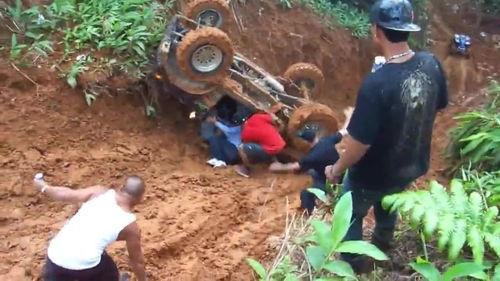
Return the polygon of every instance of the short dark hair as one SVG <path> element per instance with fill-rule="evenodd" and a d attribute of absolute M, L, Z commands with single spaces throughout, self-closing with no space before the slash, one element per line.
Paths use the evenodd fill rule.
<path fill-rule="evenodd" d="M 380 26 L 378 26 L 383 32 L 386 38 L 392 43 L 397 43 L 404 42 L 408 41 L 410 33 L 411 32 L 404 31 L 400 31 L 387 29 Z"/>
<path fill-rule="evenodd" d="M 142 178 L 136 175 L 130 175 L 125 178 L 125 182 L 123 188 L 122 186 L 122 191 L 130 196 L 134 199 L 139 199 L 144 194 L 145 190 L 145 184 Z"/>

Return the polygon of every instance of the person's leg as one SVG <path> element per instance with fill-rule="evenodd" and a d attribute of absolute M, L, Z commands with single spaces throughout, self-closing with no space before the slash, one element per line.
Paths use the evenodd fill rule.
<path fill-rule="evenodd" d="M 222 148 L 224 156 L 225 159 L 220 159 L 231 165 L 238 164 L 236 163 L 240 162 L 240 158 L 238 150 L 236 146 L 231 143 L 226 139 L 225 140 L 222 147 Z"/>
<path fill-rule="evenodd" d="M 73 281 L 66 273 L 66 269 L 63 268 L 55 264 L 47 257 L 45 266 L 44 267 L 43 277 L 43 281 Z"/>
<path fill-rule="evenodd" d="M 302 190 L 300 196 L 301 204 L 301 208 L 306 209 L 309 215 L 310 214 L 311 214 L 314 209 L 315 205 L 316 197 L 313 193 L 309 192 L 307 189 L 303 189 L 305 190 Z M 313 180 L 311 187 L 312 188 L 316 188 L 325 191 L 325 184 L 326 184 L 319 176 L 316 171 L 312 170 L 311 169 L 310 173 Z"/>
<path fill-rule="evenodd" d="M 221 145 L 221 137 L 224 137 L 222 136 L 215 135 L 208 138 L 208 141 L 210 153 L 210 157 L 211 159 L 215 159 L 222 160 L 223 157 L 224 159 L 224 156 Z"/>
<path fill-rule="evenodd" d="M 389 211 L 384 209 L 381 204 L 381 201 L 379 201 L 374 204 L 374 212 L 376 224 L 372 238 L 372 243 L 377 246 L 380 250 L 385 251 L 389 250 L 390 246 L 390 242 L 392 241 L 397 219 L 397 212 L 390 213 Z"/>
<path fill-rule="evenodd" d="M 396 211 L 392 213 L 384 209 L 381 202 L 384 196 L 400 192 L 406 189 L 409 184 L 401 187 L 397 187 L 387 192 L 379 193 L 378 196 L 377 201 L 374 205 L 374 212 L 376 224 L 372 238 L 372 243 L 381 249 L 381 250 L 386 251 L 390 249 L 390 242 L 392 241 L 397 220 L 398 215 Z"/>
<path fill-rule="evenodd" d="M 93 280 L 100 281 L 119 281 L 119 272 L 117 267 L 115 263 L 109 255 L 105 252 L 104 252 L 101 259 L 100 266 L 99 265 L 100 269 L 99 277 Z"/>
<path fill-rule="evenodd" d="M 353 209 L 352 213 L 351 224 L 345 237 L 344 236 L 344 241 L 350 241 L 354 240 L 357 241 L 363 239 L 363 220 L 373 203 L 370 199 L 365 197 L 363 190 L 359 187 L 353 186 L 348 176 L 344 179 L 342 188 L 344 193 L 351 191 L 352 197 Z M 347 262 L 352 266 L 355 271 L 359 272 L 363 272 L 363 266 L 365 262 L 362 256 L 354 254 L 341 254 L 342 259 Z"/>
<path fill-rule="evenodd" d="M 106 252 L 105 251 L 101 257 L 101 261 L 96 267 L 86 270 L 80 272 L 75 280 L 82 281 L 120 281 L 119 271 L 116 265 L 110 256 Z"/>

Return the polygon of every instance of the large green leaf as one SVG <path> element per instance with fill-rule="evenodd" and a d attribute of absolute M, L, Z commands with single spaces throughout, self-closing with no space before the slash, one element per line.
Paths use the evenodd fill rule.
<path fill-rule="evenodd" d="M 410 266 L 418 273 L 424 277 L 429 281 L 441 281 L 441 276 L 438 270 L 431 264 L 427 262 L 423 263 L 410 263 Z"/>
<path fill-rule="evenodd" d="M 309 188 L 306 190 L 312 193 L 320 200 L 325 203 L 329 202 L 328 201 L 326 194 L 323 190 L 316 188 Z"/>
<path fill-rule="evenodd" d="M 316 271 L 320 269 L 324 263 L 326 258 L 326 254 L 320 246 L 310 246 L 306 248 L 306 253 L 308 260 L 311 265 Z"/>
<path fill-rule="evenodd" d="M 325 253 L 330 253 L 332 250 L 333 245 L 331 226 L 322 221 L 318 221 L 316 220 L 311 222 L 311 226 L 312 225 L 314 229 L 314 233 L 312 237 L 313 242 L 314 241 L 322 247 Z"/>
<path fill-rule="evenodd" d="M 467 263 L 463 263 L 457 264 L 451 267 L 443 274 L 442 279 L 444 281 L 451 281 L 455 278 L 468 276 L 470 275 L 478 272 L 483 271 L 483 267 L 475 263 L 469 262 Z"/>
<path fill-rule="evenodd" d="M 267 278 L 267 274 L 265 269 L 262 264 L 255 260 L 250 258 L 247 258 L 246 260 L 247 262 L 258 275 L 261 280 L 263 280 Z"/>
<path fill-rule="evenodd" d="M 378 249 L 376 246 L 365 241 L 344 241 L 337 247 L 336 251 L 342 253 L 350 253 L 364 255 L 368 256 L 376 260 L 387 260 L 388 258 L 385 253 Z"/>
<path fill-rule="evenodd" d="M 353 208 L 352 203 L 352 196 L 351 192 L 347 192 L 341 197 L 335 206 L 333 215 L 332 220 L 332 240 L 333 248 L 337 248 L 337 246 L 342 240 L 345 236 L 350 226 Z"/>
<path fill-rule="evenodd" d="M 328 271 L 342 277 L 346 277 L 354 280 L 358 280 L 351 266 L 346 262 L 339 260 L 335 260 L 337 261 L 332 261 L 326 264 L 325 264 L 323 268 Z"/>

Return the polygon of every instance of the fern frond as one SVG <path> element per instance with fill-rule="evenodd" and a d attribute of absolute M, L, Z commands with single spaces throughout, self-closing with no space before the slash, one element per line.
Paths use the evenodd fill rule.
<path fill-rule="evenodd" d="M 483 211 L 484 205 L 480 194 L 476 192 L 472 192 L 469 196 L 469 213 L 470 215 L 472 220 L 475 221 L 479 220 L 483 214 Z"/>
<path fill-rule="evenodd" d="M 439 250 L 442 252 L 448 243 L 452 234 L 452 233 L 456 227 L 456 223 L 454 214 L 452 213 L 445 213 L 440 219 L 438 226 L 438 230 L 439 238 L 437 244 Z"/>
<path fill-rule="evenodd" d="M 466 241 L 466 237 L 467 223 L 466 219 L 459 219 L 456 223 L 455 228 L 451 236 L 449 246 L 448 254 L 448 258 L 451 260 L 455 260 L 459 257 L 458 256 Z"/>
<path fill-rule="evenodd" d="M 500 238 L 490 233 L 484 233 L 484 239 L 490 247 L 495 253 L 499 258 L 500 256 Z"/>
<path fill-rule="evenodd" d="M 453 204 L 455 213 L 465 213 L 466 209 L 467 209 L 468 199 L 467 195 L 465 191 L 461 182 L 461 181 L 455 179 L 451 181 L 450 185 L 451 201 Z"/>
<path fill-rule="evenodd" d="M 449 194 L 448 194 L 443 186 L 435 181 L 430 182 L 430 192 L 432 197 L 434 201 L 435 207 L 439 209 L 440 210 L 449 210 L 451 209 L 450 198 Z"/>
<path fill-rule="evenodd" d="M 483 261 L 485 249 L 483 238 L 479 229 L 477 225 L 471 225 L 468 230 L 467 235 L 467 239 L 469 247 L 472 249 L 474 260 L 477 264 L 483 264 Z"/>
<path fill-rule="evenodd" d="M 494 221 L 494 219 L 498 217 L 499 211 L 497 207 L 495 206 L 491 207 L 489 207 L 486 211 L 484 215 L 483 226 L 483 231 L 487 231 L 488 228 L 493 228 L 492 225 L 495 224 Z"/>
<path fill-rule="evenodd" d="M 424 207 L 420 204 L 418 204 L 413 207 L 413 209 L 410 215 L 410 223 L 411 223 L 413 227 L 417 227 L 420 223 L 426 211 L 425 207 Z"/>
<path fill-rule="evenodd" d="M 432 237 L 431 236 L 435 231 L 437 227 L 439 220 L 438 213 L 431 207 L 425 212 L 424 219 L 424 233 L 428 239 L 429 238 Z"/>

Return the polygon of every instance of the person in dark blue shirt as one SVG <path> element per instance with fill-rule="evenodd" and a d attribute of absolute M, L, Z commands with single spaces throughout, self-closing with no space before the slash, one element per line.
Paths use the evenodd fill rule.
<path fill-rule="evenodd" d="M 373 6 L 370 14 L 373 40 L 386 59 L 385 65 L 365 78 L 359 91 L 354 112 L 347 129 L 348 134 L 345 138 L 346 150 L 335 164 L 327 167 L 325 173 L 328 179 L 335 183 L 347 168 L 349 172 L 343 183 L 343 191 L 352 191 L 353 205 L 352 223 L 344 240 L 362 240 L 363 219 L 373 205 L 376 224 L 371 242 L 383 250 L 389 250 L 398 215 L 382 209 L 381 202 L 384 196 L 402 191 L 410 186 L 413 181 L 427 172 L 429 166 L 432 130 L 437 111 L 445 107 L 448 101 L 446 77 L 439 61 L 433 54 L 426 52 L 413 52 L 407 42 L 411 32 L 421 30 L 413 21 L 413 9 L 409 0 L 378 0 Z M 350 254 L 343 254 L 342 258 L 351 264 L 358 273 L 370 270 L 366 258 Z"/>
<path fill-rule="evenodd" d="M 307 155 L 303 156 L 298 162 L 284 164 L 277 162 L 270 165 L 270 171 L 274 172 L 293 171 L 308 172 L 311 176 L 313 181 L 310 187 L 319 189 L 325 191 L 327 180 L 325 173 L 325 168 L 329 165 L 335 164 L 340 157 L 335 146 L 342 140 L 343 134 L 347 133 L 345 128 L 349 121 L 350 116 L 352 113 L 352 108 L 347 108 L 344 112 L 346 118 L 345 127 L 335 134 L 324 136 L 324 131 L 306 128 L 298 132 L 298 135 L 305 140 L 311 143 L 311 147 Z M 301 204 L 300 208 L 306 210 L 309 215 L 314 211 L 316 196 L 306 189 L 302 190 L 300 196 Z"/>

